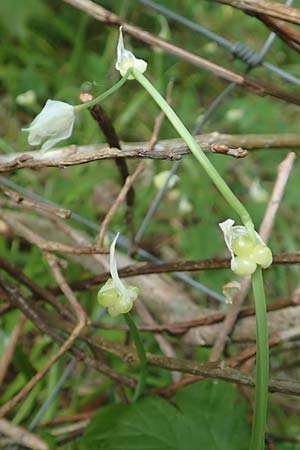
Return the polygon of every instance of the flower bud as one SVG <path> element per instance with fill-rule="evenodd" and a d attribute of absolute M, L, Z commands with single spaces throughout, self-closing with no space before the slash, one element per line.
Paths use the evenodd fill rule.
<path fill-rule="evenodd" d="M 110 271 L 112 278 L 108 279 L 106 283 L 102 287 L 99 291 L 97 295 L 97 299 L 100 305 L 108 308 L 108 312 L 112 317 L 129 312 L 133 306 L 133 302 L 137 299 L 138 293 L 138 288 L 134 286 L 125 285 L 119 277 L 117 269 L 117 265 L 115 257 L 115 247 L 116 243 L 119 233 L 118 233 L 112 243 L 110 247 Z"/>

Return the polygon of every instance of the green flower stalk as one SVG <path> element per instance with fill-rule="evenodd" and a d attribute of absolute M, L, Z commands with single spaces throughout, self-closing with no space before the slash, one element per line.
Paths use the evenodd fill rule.
<path fill-rule="evenodd" d="M 267 268 L 272 263 L 272 253 L 255 231 L 253 222 L 247 210 L 230 188 L 218 172 L 176 114 L 160 94 L 143 74 L 147 67 L 147 62 L 137 58 L 124 46 L 121 28 L 117 50 L 117 58 L 116 69 L 120 71 L 122 78 L 106 92 L 100 95 L 93 100 L 84 104 L 73 106 L 63 102 L 48 100 L 44 108 L 25 131 L 29 132 L 28 140 L 30 145 L 39 145 L 43 142 L 42 151 L 49 150 L 58 142 L 67 138 L 72 134 L 76 113 L 92 106 L 102 101 L 117 90 L 129 79 L 135 79 L 142 85 L 164 113 L 225 199 L 239 217 L 244 226 L 233 226 L 233 220 L 229 219 L 220 225 L 224 234 L 226 244 L 231 254 L 231 268 L 238 275 L 252 275 L 252 282 L 256 312 L 256 327 L 257 345 L 255 401 L 253 427 L 250 446 L 250 450 L 264 450 L 264 436 L 267 410 L 268 378 L 269 362 L 266 305 L 261 268 Z M 141 394 L 145 386 L 147 371 L 146 357 L 140 336 L 132 318 L 128 314 L 137 296 L 137 288 L 124 285 L 119 278 L 114 255 L 115 239 L 111 245 L 111 261 L 110 265 L 112 277 L 100 290 L 98 294 L 98 302 L 108 308 L 109 313 L 113 316 L 124 314 L 135 343 L 141 366 L 140 377 L 134 396 L 134 402 Z"/>
<path fill-rule="evenodd" d="M 44 152 L 51 149 L 55 144 L 70 137 L 73 131 L 76 114 L 78 112 L 91 107 L 100 102 L 118 90 L 126 81 L 130 74 L 128 71 L 118 82 L 105 92 L 89 102 L 73 106 L 68 103 L 49 99 L 40 113 L 37 115 L 28 128 L 24 128 L 21 130 L 29 133 L 28 140 L 29 145 L 39 145 L 43 142 L 41 149 Z"/>
<path fill-rule="evenodd" d="M 133 396 L 133 403 L 142 395 L 146 384 L 147 370 L 147 362 L 146 355 L 141 338 L 134 321 L 129 313 L 138 296 L 138 288 L 124 283 L 122 281 L 119 277 L 115 255 L 115 248 L 119 233 L 118 233 L 112 242 L 110 248 L 110 268 L 111 278 L 102 286 L 97 295 L 97 299 L 100 305 L 108 308 L 108 313 L 113 317 L 123 314 L 135 344 L 140 363 L 140 375 L 138 383 Z"/>
<path fill-rule="evenodd" d="M 256 326 L 257 348 L 255 402 L 253 426 L 250 446 L 250 450 L 264 450 L 264 437 L 267 411 L 268 377 L 269 363 L 266 306 L 261 268 L 268 267 L 272 261 L 272 254 L 270 250 L 261 240 L 259 236 L 255 231 L 254 225 L 249 213 L 218 172 L 171 107 L 143 74 L 146 69 L 146 63 L 141 66 L 141 60 L 137 60 L 131 52 L 128 58 L 123 43 L 122 31 L 121 28 L 118 46 L 118 59 L 116 67 L 122 76 L 121 65 L 132 71 L 129 79 L 136 79 L 145 89 L 164 113 L 218 189 L 228 203 L 239 216 L 244 227 L 233 227 L 234 222 L 230 219 L 224 223 L 229 222 L 231 229 L 241 228 L 242 232 L 234 237 L 239 240 L 230 239 L 230 245 L 224 232 L 226 243 L 231 252 L 232 258 L 232 268 L 237 274 L 244 275 L 252 274 L 252 282 L 256 311 Z M 241 257 L 237 253 L 242 253 Z"/>

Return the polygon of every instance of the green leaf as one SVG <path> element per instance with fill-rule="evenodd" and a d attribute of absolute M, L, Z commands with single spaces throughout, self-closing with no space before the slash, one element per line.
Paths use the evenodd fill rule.
<path fill-rule="evenodd" d="M 176 394 L 176 407 L 160 397 L 148 397 L 130 405 L 111 405 L 100 409 L 79 442 L 79 450 L 142 450 L 188 450 L 200 448 L 212 450 L 247 450 L 250 436 L 246 415 L 245 403 L 237 397 L 236 392 L 232 386 L 222 382 L 203 381 L 183 389 Z"/>

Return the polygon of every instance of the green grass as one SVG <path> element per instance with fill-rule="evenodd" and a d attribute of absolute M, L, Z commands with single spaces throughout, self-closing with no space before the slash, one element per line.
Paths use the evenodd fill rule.
<path fill-rule="evenodd" d="M 25 134 L 20 131 L 21 127 L 28 125 L 49 98 L 77 104 L 81 88 L 96 93 L 104 92 L 118 80 L 119 74 L 114 70 L 117 29 L 99 23 L 60 1 L 25 0 L 1 0 L 0 5 L 0 38 L 5 44 L 0 47 L 0 152 L 29 150 Z M 161 255 L 171 251 L 174 258 L 183 259 L 221 257 L 225 255 L 225 247 L 217 223 L 229 217 L 228 207 L 200 168 L 187 156 L 179 169 L 180 182 L 177 188 L 192 204 L 193 211 L 186 215 L 178 213 L 178 200 L 167 195 L 148 228 L 144 240 L 147 249 Z M 148 61 L 147 75 L 164 94 L 170 79 L 174 80 L 172 106 L 191 131 L 197 120 L 226 85 L 224 81 L 175 57 L 150 48 L 126 36 L 126 43 L 134 49 L 136 55 Z M 97 223 L 103 216 L 94 200 L 95 189 L 108 180 L 120 183 L 117 170 L 112 160 L 63 169 L 49 169 L 40 171 L 20 170 L 7 175 L 15 182 Z M 218 131 L 229 133 L 282 133 L 299 132 L 300 108 L 268 97 L 260 98 L 239 88 L 234 91 L 211 117 L 202 132 Z M 241 41 L 259 51 L 269 32 L 256 20 L 228 7 L 209 2 L 163 0 L 159 3 L 204 25 L 232 41 Z M 114 122 L 120 139 L 124 141 L 142 141 L 150 138 L 158 109 L 135 81 L 128 83 L 112 97 L 104 101 L 103 106 Z M 277 172 L 277 166 L 287 152 L 267 150 L 252 153 L 245 159 L 240 161 L 217 155 L 211 156 L 212 161 L 247 207 L 258 227 L 264 212 L 265 204 L 255 203 L 237 175 L 246 174 L 250 179 L 257 178 L 270 194 Z M 299 164 L 295 164 L 270 241 L 274 253 L 299 249 Z M 243 70 L 242 63 L 231 59 L 229 53 L 182 26 L 168 21 L 168 38 L 175 44 L 234 70 Z M 17 239 L 0 239 L 0 254 L 23 267 L 26 274 L 45 286 L 54 284 L 41 262 L 40 252 L 31 247 L 25 246 Z M 133 1 L 98 2 L 131 22 L 156 34 L 161 31 L 161 20 L 157 14 Z M 140 179 L 136 195 L 135 222 L 138 228 L 156 191 L 153 181 L 154 174 L 171 167 L 172 163 L 164 161 L 147 161 L 145 172 Z M 265 273 L 267 296 L 269 301 L 288 296 L 298 284 L 299 268 L 275 267 Z M 104 138 L 88 113 L 82 113 L 76 123 L 74 133 L 67 143 L 84 144 L 104 142 Z M 276 38 L 266 60 L 298 75 L 300 65 L 293 51 Z M 21 357 L 21 363 L 13 362 L 12 375 L 20 374 L 8 382 L 2 398 L 3 402 L 21 388 L 30 370 Z M 224 284 L 232 279 L 231 272 L 224 270 L 195 274 L 196 279 L 219 292 Z M 36 389 L 17 415 L 18 422 L 28 424 L 44 396 Z M 279 87 L 295 93 L 300 92 L 299 87 L 292 86 L 258 68 L 251 75 L 265 82 L 272 81 Z M 13 312 L 4 315 L 0 343 L 0 350 L 5 346 L 16 318 Z M 290 421 L 275 408 L 270 421 L 289 433 L 294 431 L 294 419 Z M 38 340 L 30 355 L 30 363 L 36 368 L 42 366 L 40 358 L 44 347 L 49 345 L 48 341 Z M 36 102 L 28 108 L 17 105 L 16 96 L 29 90 L 35 90 Z M 125 233 L 124 211 L 122 207 L 112 221 L 111 229 Z M 95 291 L 81 293 L 81 299 L 91 315 L 95 313 L 92 305 Z M 56 376 L 54 368 L 41 383 L 41 392 L 49 390 Z M 177 136 L 168 122 L 164 121 L 160 133 L 160 139 Z M 72 262 L 66 272 L 69 280 L 77 280 L 81 271 Z M 169 375 L 157 370 L 156 384 L 169 383 Z M 70 392 L 72 406 L 68 413 L 76 412 L 78 404 Z M 146 345 L 157 350 L 151 336 L 147 334 Z M 124 339 L 124 333 L 107 333 L 113 339 Z M 196 293 L 198 304 L 206 305 L 207 300 Z M 110 362 L 118 370 L 123 370 L 115 360 Z M 80 372 L 82 377 L 73 382 L 80 384 L 85 374 Z M 93 395 L 94 390 L 87 387 L 88 395 Z M 136 163 L 131 161 L 129 165 L 132 169 Z M 67 387 L 72 392 L 70 382 Z"/>

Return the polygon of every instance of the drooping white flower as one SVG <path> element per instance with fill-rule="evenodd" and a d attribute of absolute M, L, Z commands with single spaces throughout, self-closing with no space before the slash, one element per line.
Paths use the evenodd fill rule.
<path fill-rule="evenodd" d="M 272 262 L 272 253 L 269 247 L 264 243 L 259 234 L 255 232 L 256 242 L 249 236 L 245 226 L 234 226 L 234 220 L 229 219 L 219 224 L 220 227 L 223 232 L 226 245 L 231 255 L 231 270 L 239 275 L 251 275 L 259 264 L 262 268 L 266 268 L 270 266 Z"/>
<path fill-rule="evenodd" d="M 122 31 L 122 27 L 120 27 L 119 32 L 119 38 L 117 48 L 117 60 L 115 68 L 119 71 L 122 77 L 127 73 L 128 69 L 133 68 L 141 73 L 145 72 L 147 68 L 147 64 L 144 60 L 136 58 L 132 52 L 126 49 L 125 50 Z M 127 79 L 134 79 L 134 75 L 130 75 Z"/>
<path fill-rule="evenodd" d="M 110 248 L 110 269 L 111 277 L 98 292 L 97 299 L 100 305 L 108 308 L 108 312 L 112 317 L 129 312 L 133 306 L 133 302 L 137 299 L 138 293 L 138 288 L 134 286 L 125 285 L 118 276 L 117 264 L 115 256 L 115 250 L 116 242 L 119 236 L 119 232 L 112 242 Z"/>
<path fill-rule="evenodd" d="M 64 102 L 52 100 L 48 100 L 41 112 L 37 115 L 28 128 L 24 128 L 21 130 L 29 132 L 28 141 L 30 145 L 39 145 L 44 141 L 41 150 L 46 152 L 58 142 L 66 139 L 71 136 L 75 119 L 75 111 L 73 106 Z"/>

